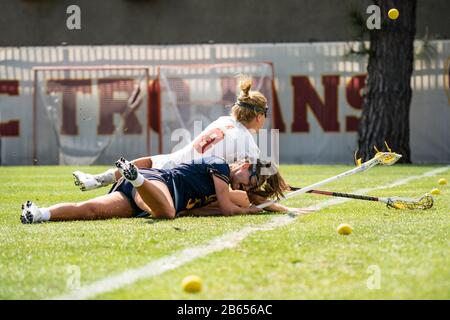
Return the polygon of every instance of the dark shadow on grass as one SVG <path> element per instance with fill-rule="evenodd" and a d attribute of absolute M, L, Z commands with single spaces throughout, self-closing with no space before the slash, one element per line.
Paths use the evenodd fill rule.
<path fill-rule="evenodd" d="M 278 212 L 264 211 L 264 212 L 256 214 L 240 215 L 228 216 L 227 218 L 241 217 L 244 216 L 252 216 L 271 215 L 276 215 L 291 214 L 288 212 Z M 177 220 L 181 218 L 187 218 L 185 217 L 196 218 L 207 218 L 226 217 L 223 215 L 218 215 L 212 216 L 214 215 L 206 216 L 202 216 L 194 215 L 184 214 L 180 216 L 177 216 L 176 218 Z"/>
<path fill-rule="evenodd" d="M 146 224 L 154 224 L 164 221 L 168 221 L 165 219 L 160 219 L 154 218 L 150 216 L 146 217 L 139 217 L 139 219 L 143 219 L 144 220 Z"/>
<path fill-rule="evenodd" d="M 256 215 L 261 216 L 261 215 L 266 216 L 272 216 L 287 215 L 292 218 L 302 216 L 304 215 L 292 212 L 277 212 L 265 211 Z M 147 215 L 143 216 L 135 217 L 144 220 L 146 224 L 153 224 L 166 221 L 167 222 L 172 221 L 169 219 L 160 219 L 154 218 L 150 215 Z M 222 215 L 214 216 L 201 216 L 184 214 L 180 216 L 177 216 L 175 219 L 177 220 L 185 218 L 207 218 L 226 217 Z M 234 216 L 230 216 L 226 218 L 229 218 L 242 217 L 242 215 L 238 215 Z M 182 231 L 182 229 L 174 226 L 173 228 L 178 231 Z M 257 216 L 255 215 L 246 215 L 249 216 Z"/>

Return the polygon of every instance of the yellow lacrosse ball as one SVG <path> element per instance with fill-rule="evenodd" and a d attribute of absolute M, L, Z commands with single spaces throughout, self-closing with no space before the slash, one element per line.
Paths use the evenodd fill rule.
<path fill-rule="evenodd" d="M 396 20 L 399 16 L 399 11 L 395 8 L 393 8 L 388 11 L 388 17 L 392 20 Z"/>
<path fill-rule="evenodd" d="M 202 290 L 202 281 L 200 277 L 196 275 L 190 275 L 186 277 L 185 277 L 182 282 L 182 286 L 183 290 L 190 293 L 194 293 L 198 292 Z"/>
<path fill-rule="evenodd" d="M 442 185 L 446 185 L 448 182 L 446 179 L 442 178 L 438 180 L 438 184 Z"/>
<path fill-rule="evenodd" d="M 336 229 L 339 234 L 344 235 L 348 235 L 352 233 L 352 227 L 348 224 L 347 224 L 343 223 L 345 224 L 340 224 Z"/>
<path fill-rule="evenodd" d="M 430 193 L 433 195 L 439 195 L 441 192 L 439 189 L 435 188 L 433 188 Z"/>

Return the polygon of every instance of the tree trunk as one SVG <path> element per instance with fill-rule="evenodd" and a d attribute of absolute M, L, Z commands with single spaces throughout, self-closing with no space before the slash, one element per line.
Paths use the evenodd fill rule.
<path fill-rule="evenodd" d="M 381 8 L 381 30 L 371 30 L 370 35 L 370 46 L 368 66 L 367 88 L 358 135 L 358 154 L 365 161 L 374 156 L 374 146 L 386 150 L 384 144 L 385 140 L 393 150 L 403 156 L 401 162 L 411 164 L 409 115 L 412 90 L 410 85 L 413 68 L 413 43 L 415 35 L 416 0 L 376 0 L 373 2 Z M 397 20 L 388 19 L 387 13 L 390 8 L 397 8 L 400 14 Z"/>

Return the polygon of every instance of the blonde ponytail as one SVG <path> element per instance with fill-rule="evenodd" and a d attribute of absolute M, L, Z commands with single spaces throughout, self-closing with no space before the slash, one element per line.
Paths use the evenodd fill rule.
<path fill-rule="evenodd" d="M 265 96 L 258 91 L 251 91 L 252 81 L 250 77 L 243 75 L 239 75 L 239 87 L 241 91 L 237 98 L 237 102 L 233 105 L 232 109 L 231 114 L 236 120 L 244 124 L 248 123 L 258 116 L 258 114 L 265 114 L 267 110 L 267 100 Z"/>
<path fill-rule="evenodd" d="M 242 77 L 240 80 L 239 85 L 239 87 L 241 91 L 240 95 L 238 96 L 238 100 L 241 101 L 246 102 L 244 101 L 250 98 L 249 93 L 252 86 L 252 81 L 250 78 L 246 77 Z"/>

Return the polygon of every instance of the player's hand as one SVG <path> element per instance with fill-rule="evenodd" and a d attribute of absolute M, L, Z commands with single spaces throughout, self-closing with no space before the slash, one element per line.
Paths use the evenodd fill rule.
<path fill-rule="evenodd" d="M 253 206 L 251 206 L 248 208 L 247 209 L 248 213 L 252 214 L 259 213 L 263 212 L 264 210 L 255 206 L 251 205 Z"/>

